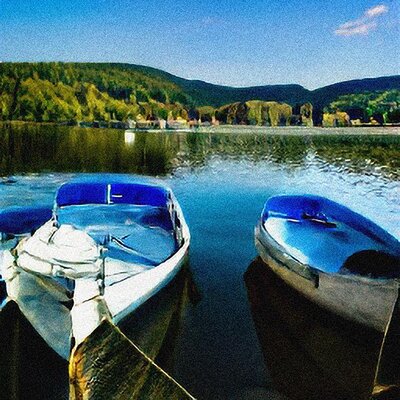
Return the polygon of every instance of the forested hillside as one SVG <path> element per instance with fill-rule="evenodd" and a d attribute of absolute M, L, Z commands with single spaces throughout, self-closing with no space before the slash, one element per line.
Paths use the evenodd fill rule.
<path fill-rule="evenodd" d="M 1 63 L 0 68 L 0 113 L 1 119 L 13 120 L 18 119 L 29 121 L 49 121 L 108 120 L 113 119 L 124 120 L 130 117 L 134 117 L 141 112 L 147 117 L 153 115 L 167 117 L 168 113 L 173 113 L 175 117 L 186 112 L 184 107 L 191 107 L 192 101 L 179 86 L 161 77 L 111 64 L 59 63 Z"/>
<path fill-rule="evenodd" d="M 340 96 L 326 107 L 326 111 L 330 113 L 336 112 L 338 110 L 345 112 L 349 115 L 350 119 L 354 120 L 358 119 L 362 121 L 368 120 L 371 118 L 383 119 L 377 122 L 393 122 L 400 121 L 400 90 L 389 90 L 385 91 L 367 92 L 355 94 L 351 94 Z"/>
<path fill-rule="evenodd" d="M 126 121 L 130 119 L 152 120 L 157 118 L 210 121 L 232 124 L 278 125 L 297 124 L 320 124 L 324 121 L 342 121 L 358 120 L 364 123 L 372 120 L 378 123 L 396 123 L 400 121 L 400 76 L 386 77 L 344 82 L 311 91 L 299 85 L 276 85 L 242 88 L 215 85 L 201 81 L 184 79 L 154 68 L 129 64 L 97 63 L 7 63 L 0 63 L 0 119 L 45 122 L 112 121 Z"/>

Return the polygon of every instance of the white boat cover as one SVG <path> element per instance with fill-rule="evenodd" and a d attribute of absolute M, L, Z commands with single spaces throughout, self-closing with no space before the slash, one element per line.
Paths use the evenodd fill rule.
<path fill-rule="evenodd" d="M 41 274 L 40 275 L 62 277 L 73 279 L 84 277 L 97 277 L 101 271 L 101 247 L 88 234 L 69 225 L 61 225 L 57 227 L 52 219 L 37 230 L 33 236 L 20 242 L 17 248 L 17 265 L 24 270 Z"/>
<path fill-rule="evenodd" d="M 158 265 L 174 254 L 177 248 L 174 232 L 170 223 L 169 215 L 165 215 L 167 210 L 145 206 L 136 207 L 121 205 L 111 206 L 95 205 L 68 206 L 58 210 L 57 221 L 50 220 L 37 230 L 30 238 L 22 240 L 17 247 L 17 265 L 24 270 L 47 276 L 60 277 L 72 279 L 85 278 L 96 278 L 100 277 L 103 262 L 104 270 L 105 286 L 112 285 L 129 277 L 145 271 Z"/>

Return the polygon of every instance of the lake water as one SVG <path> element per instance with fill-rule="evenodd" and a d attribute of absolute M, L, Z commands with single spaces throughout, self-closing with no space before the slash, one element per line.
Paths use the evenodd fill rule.
<path fill-rule="evenodd" d="M 20 124 L 0 128 L 0 206 L 39 204 L 51 204 L 57 186 L 79 173 L 114 172 L 156 176 L 171 186 L 182 207 L 192 234 L 190 265 L 196 283 L 202 295 L 200 303 L 187 309 L 176 348 L 174 377 L 199 399 L 255 399 L 280 398 L 270 381 L 254 326 L 243 276 L 256 255 L 253 234 L 254 228 L 265 201 L 270 195 L 308 193 L 322 195 L 342 203 L 378 223 L 400 239 L 400 132 L 395 128 L 315 129 L 302 128 L 234 129 L 230 132 L 152 133 L 106 130 Z"/>

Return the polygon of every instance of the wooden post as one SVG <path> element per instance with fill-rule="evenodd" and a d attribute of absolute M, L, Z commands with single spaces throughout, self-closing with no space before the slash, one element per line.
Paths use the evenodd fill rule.
<path fill-rule="evenodd" d="M 398 295 L 392 314 L 392 316 L 384 336 L 383 340 L 376 372 L 373 394 L 374 399 L 400 399 L 400 300 Z"/>
<path fill-rule="evenodd" d="M 179 400 L 194 399 L 189 393 L 151 360 L 111 322 L 105 319 L 93 333 L 74 349 L 71 355 L 69 368 L 70 384 L 70 400 L 104 400 L 108 399 L 119 400 L 131 399 L 156 400 L 160 399 Z"/>

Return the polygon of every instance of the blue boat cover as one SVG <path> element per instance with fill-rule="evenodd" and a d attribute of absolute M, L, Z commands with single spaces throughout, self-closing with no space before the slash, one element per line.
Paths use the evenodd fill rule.
<path fill-rule="evenodd" d="M 77 228 L 85 231 L 99 243 L 107 247 L 106 257 L 117 259 L 129 263 L 147 266 L 156 266 L 171 256 L 177 249 L 175 234 L 167 205 L 170 198 L 170 191 L 166 188 L 139 177 L 134 177 L 104 174 L 86 177 L 67 183 L 60 187 L 56 195 L 54 212 L 59 224 L 70 224 Z"/>
<path fill-rule="evenodd" d="M 328 273 L 337 273 L 343 270 L 347 260 L 356 254 L 369 254 L 384 253 L 397 259 L 400 255 L 400 243 L 386 231 L 368 219 L 335 202 L 318 196 L 305 195 L 303 196 L 279 196 L 271 198 L 267 201 L 262 216 L 262 222 L 265 228 L 274 239 L 278 243 L 290 254 L 302 263 Z M 398 264 L 394 263 L 391 267 L 397 271 L 386 272 L 385 276 L 399 275 Z M 376 271 L 365 268 L 367 274 L 374 275 Z"/>
<path fill-rule="evenodd" d="M 56 216 L 59 223 L 72 225 L 76 228 L 86 232 L 100 244 L 105 245 L 107 249 L 106 256 L 134 264 L 149 266 L 156 266 L 171 256 L 177 249 L 175 234 L 168 209 L 163 207 L 121 204 L 99 205 L 91 204 L 89 205 L 78 205 L 61 207 L 57 211 Z"/>
<path fill-rule="evenodd" d="M 11 207 L 0 211 L 0 232 L 8 234 L 16 235 L 33 232 L 50 219 L 52 215 L 52 210 L 51 206 L 45 206 L 43 207 Z"/>
<path fill-rule="evenodd" d="M 95 204 L 122 204 L 145 205 L 160 207 L 166 206 L 168 199 L 168 191 L 165 187 L 135 183 L 115 182 L 117 183 L 91 182 L 77 182 L 75 183 L 67 183 L 60 187 L 56 196 L 56 206 L 61 207 L 72 205 Z"/>
<path fill-rule="evenodd" d="M 328 222 L 339 222 L 344 223 L 370 237 L 377 242 L 389 247 L 393 247 L 393 251 L 400 252 L 400 242 L 382 228 L 370 220 L 342 205 L 323 197 L 314 195 L 286 195 L 272 197 L 266 203 L 262 215 L 263 222 L 270 217 L 279 217 L 301 221 L 313 218 Z"/>

